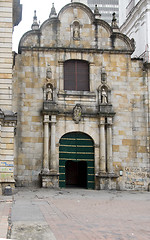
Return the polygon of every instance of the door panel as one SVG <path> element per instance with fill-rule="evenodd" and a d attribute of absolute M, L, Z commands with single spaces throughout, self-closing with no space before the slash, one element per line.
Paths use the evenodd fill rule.
<path fill-rule="evenodd" d="M 59 186 L 61 187 L 65 187 L 67 183 L 67 185 L 78 185 L 82 187 L 91 188 L 89 189 L 94 189 L 95 185 L 94 168 L 94 147 L 93 140 L 86 134 L 79 132 L 72 132 L 74 133 L 69 133 L 64 135 L 61 139 L 60 141 L 59 154 L 59 170 L 60 174 L 59 181 Z"/>

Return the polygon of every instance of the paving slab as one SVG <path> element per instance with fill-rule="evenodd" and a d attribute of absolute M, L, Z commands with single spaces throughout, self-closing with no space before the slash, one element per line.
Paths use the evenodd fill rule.
<path fill-rule="evenodd" d="M 0 239 L 6 239 L 8 235 L 9 221 L 9 217 L 11 212 L 12 202 L 12 196 L 6 196 L 2 195 L 4 196 L 0 196 Z"/>
<path fill-rule="evenodd" d="M 99 191 L 80 189 L 64 189 L 60 190 L 40 189 L 23 189 L 18 189 L 17 193 L 14 196 L 14 201 L 12 209 L 12 233 L 11 238 L 18 240 L 36 240 L 40 239 L 45 240 L 45 239 L 56 240 L 104 240 L 150 240 L 150 192 L 128 192 L 106 191 Z"/>

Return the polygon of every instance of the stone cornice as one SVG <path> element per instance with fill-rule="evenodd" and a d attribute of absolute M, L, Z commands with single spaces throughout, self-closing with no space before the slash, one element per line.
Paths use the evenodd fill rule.
<path fill-rule="evenodd" d="M 5 124 L 6 123 L 14 123 L 15 122 L 16 124 L 17 120 L 17 114 L 10 111 L 11 112 L 6 112 L 6 113 L 1 110 L 0 111 L 0 121 Z"/>
<path fill-rule="evenodd" d="M 59 47 L 19 47 L 19 53 L 21 53 L 23 51 L 39 51 L 43 52 L 43 51 L 47 52 L 47 51 L 64 52 L 79 52 L 81 53 L 85 52 L 90 53 L 97 53 L 104 54 L 102 53 L 117 54 L 125 54 L 132 55 L 133 51 L 134 50 L 129 50 L 123 49 L 125 50 L 114 49 L 116 48 L 110 49 L 105 49 L 89 48 L 75 48 Z"/>

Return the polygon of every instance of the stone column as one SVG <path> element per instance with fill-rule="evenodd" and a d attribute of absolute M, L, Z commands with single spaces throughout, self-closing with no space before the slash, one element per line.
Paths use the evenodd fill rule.
<path fill-rule="evenodd" d="M 57 171 L 56 167 L 57 169 L 56 162 L 56 155 L 55 153 L 56 149 L 56 145 L 55 141 L 56 141 L 55 137 L 56 133 L 56 126 L 55 128 L 56 121 L 56 117 L 57 116 L 53 115 L 51 117 L 51 158 L 50 167 L 51 171 L 55 171 L 55 172 Z"/>
<path fill-rule="evenodd" d="M 64 90 L 64 78 L 63 74 L 64 68 L 64 64 L 61 60 L 59 63 L 59 74 L 60 72 L 59 79 L 60 79 L 59 84 L 59 89 L 60 91 Z"/>
<path fill-rule="evenodd" d="M 105 117 L 100 117 L 100 172 L 104 172 L 105 174 L 106 170 L 106 141 L 105 126 Z"/>
<path fill-rule="evenodd" d="M 44 155 L 43 166 L 43 170 L 46 172 L 50 171 L 49 170 L 49 121 L 50 123 L 49 119 L 49 115 L 44 115 Z"/>
<path fill-rule="evenodd" d="M 113 169 L 112 158 L 112 119 L 113 118 L 109 117 L 107 119 L 107 167 L 108 173 L 113 173 Z"/>
<path fill-rule="evenodd" d="M 93 92 L 94 90 L 94 83 L 93 85 L 94 81 L 94 78 L 93 80 L 94 77 L 93 78 L 94 75 L 94 63 L 90 63 L 89 66 L 90 64 L 90 70 L 89 68 L 90 72 L 90 91 Z"/>

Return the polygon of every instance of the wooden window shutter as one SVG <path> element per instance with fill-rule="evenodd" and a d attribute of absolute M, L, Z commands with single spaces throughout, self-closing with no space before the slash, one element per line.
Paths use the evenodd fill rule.
<path fill-rule="evenodd" d="M 89 91 L 89 66 L 88 62 L 80 60 L 68 60 L 70 61 L 66 61 L 64 65 L 64 89 L 67 90 L 85 91 Z"/>

